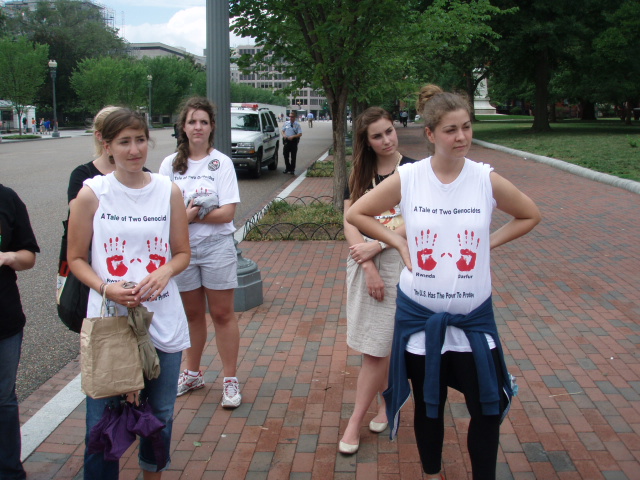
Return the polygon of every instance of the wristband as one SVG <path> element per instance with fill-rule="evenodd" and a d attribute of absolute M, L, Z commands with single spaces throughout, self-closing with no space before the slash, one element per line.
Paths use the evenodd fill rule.
<path fill-rule="evenodd" d="M 378 241 L 379 245 L 380 243 L 381 250 L 385 250 L 387 248 L 387 244 L 381 241 Z"/>

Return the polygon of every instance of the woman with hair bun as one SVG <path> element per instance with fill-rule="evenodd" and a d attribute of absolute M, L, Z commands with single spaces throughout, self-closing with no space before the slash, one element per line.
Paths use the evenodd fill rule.
<path fill-rule="evenodd" d="M 468 100 L 460 95 L 446 92 L 434 85 L 427 85 L 421 90 L 417 109 L 425 121 L 425 132 L 433 151 L 431 156 L 419 162 L 400 167 L 398 173 L 357 201 L 346 214 L 347 221 L 366 234 L 398 249 L 405 263 L 399 282 L 388 389 L 384 392 L 392 439 L 397 435 L 400 408 L 409 399 L 411 382 L 415 404 L 414 429 L 422 465 L 428 479 L 444 479 L 441 462 L 444 433 L 444 409 L 448 386 L 463 392 L 471 418 L 468 433 L 468 446 L 474 479 L 495 479 L 500 424 L 508 410 L 513 392 L 511 377 L 506 369 L 491 302 L 490 251 L 529 232 L 540 220 L 540 212 L 533 201 L 489 166 L 466 158 L 472 143 L 472 127 Z M 383 227 L 374 217 L 380 212 L 398 204 L 405 222 L 406 239 Z M 490 226 L 494 207 L 512 216 L 511 220 L 491 233 Z"/>
<path fill-rule="evenodd" d="M 187 100 L 179 115 L 178 128 L 178 151 L 163 160 L 159 172 L 171 178 L 183 193 L 189 225 L 189 235 L 192 254 L 190 266 L 176 278 L 188 319 L 191 346 L 186 353 L 186 367 L 179 377 L 177 396 L 204 387 L 204 376 L 200 364 L 207 338 L 206 308 L 208 304 L 216 335 L 216 345 L 223 365 L 222 406 L 226 408 L 237 408 L 241 403 L 240 387 L 236 374 L 239 346 L 239 327 L 234 311 L 234 290 L 237 286 L 237 256 L 233 235 L 235 231 L 233 220 L 240 197 L 234 166 L 230 158 L 214 148 L 215 117 L 213 104 L 203 97 L 194 97 Z"/>
<path fill-rule="evenodd" d="M 357 228 L 345 221 L 344 226 L 345 235 L 350 246 L 350 254 L 347 260 L 347 344 L 364 355 L 358 379 L 354 409 L 339 445 L 339 451 L 344 454 L 353 454 L 359 449 L 359 433 L 362 422 L 373 399 L 377 397 L 386 389 L 390 350 L 393 336 L 393 318 L 396 297 L 395 286 L 404 265 L 397 250 L 363 235 Z M 369 190 L 376 188 L 394 174 L 399 166 L 416 161 L 397 152 L 398 140 L 392 117 L 385 109 L 371 106 L 356 118 L 354 140 L 353 167 L 345 197 L 345 211 Z M 381 225 L 400 234 L 404 232 L 403 219 L 395 205 L 377 218 Z M 377 433 L 384 431 L 388 424 L 384 404 L 381 397 L 376 414 L 369 424 L 370 431 Z"/>

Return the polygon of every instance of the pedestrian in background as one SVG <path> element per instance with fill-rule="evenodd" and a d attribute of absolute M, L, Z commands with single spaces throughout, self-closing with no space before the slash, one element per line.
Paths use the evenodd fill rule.
<path fill-rule="evenodd" d="M 374 398 L 378 399 L 376 414 L 369 424 L 370 431 L 377 433 L 384 431 L 388 424 L 384 404 L 380 395 L 387 387 L 388 366 L 393 334 L 396 293 L 395 288 L 404 264 L 397 250 L 364 235 L 345 220 L 344 229 L 350 252 L 347 262 L 347 345 L 363 354 L 362 364 L 358 377 L 354 409 L 339 445 L 339 452 L 351 455 L 358 450 L 361 424 Z M 369 191 L 377 187 L 395 172 L 399 166 L 416 161 L 397 152 L 398 140 L 392 117 L 385 109 L 371 106 L 356 118 L 353 155 L 353 168 L 345 194 L 344 211 L 348 211 L 351 205 Z M 404 222 L 396 205 L 376 218 L 385 227 L 404 235 Z"/>
<path fill-rule="evenodd" d="M 417 109 L 425 120 L 425 134 L 434 150 L 433 155 L 419 162 L 399 168 L 398 173 L 355 203 L 347 213 L 347 220 L 368 235 L 398 248 L 406 265 L 399 280 L 395 328 L 388 388 L 384 395 L 393 439 L 397 434 L 400 408 L 408 399 L 412 389 L 415 403 L 414 428 L 421 462 L 428 479 L 443 479 L 441 460 L 444 435 L 444 410 L 448 386 L 463 392 L 470 417 L 467 442 L 474 479 L 495 479 L 500 425 L 508 410 L 513 392 L 511 378 L 506 368 L 493 312 L 491 292 L 490 250 L 526 234 L 540 221 L 540 213 L 534 202 L 486 164 L 478 163 L 465 158 L 472 144 L 472 125 L 468 100 L 460 95 L 444 92 L 436 85 L 426 85 L 420 92 Z M 405 223 L 407 240 L 383 227 L 373 216 L 399 203 Z M 494 207 L 513 217 L 491 234 L 490 226 Z"/>
<path fill-rule="evenodd" d="M 191 346 L 186 352 L 186 367 L 181 374 L 177 387 L 177 396 L 204 387 L 205 383 L 200 363 L 207 340 L 206 308 L 208 304 L 216 335 L 216 343 L 223 367 L 222 403 L 223 408 L 237 408 L 241 403 L 240 385 L 236 375 L 240 337 L 238 323 L 234 310 L 234 290 L 237 286 L 237 256 L 233 235 L 235 231 L 233 220 L 240 197 L 234 166 L 230 158 L 214 148 L 215 117 L 213 104 L 205 98 L 193 97 L 186 102 L 179 115 L 179 139 L 178 151 L 163 160 L 159 172 L 169 177 L 178 185 L 184 196 L 189 227 L 189 238 L 192 255 L 189 267 L 175 278 L 187 313 Z"/>
<path fill-rule="evenodd" d="M 21 442 L 19 410 L 16 392 L 16 381 L 26 318 L 24 314 L 18 289 L 16 272 L 31 269 L 35 265 L 36 254 L 40 251 L 30 223 L 26 206 L 12 189 L 0 185 L 0 292 L 0 310 L 1 314 L 0 325 L 0 479 L 19 480 L 27 478 L 21 462 Z"/>
<path fill-rule="evenodd" d="M 282 129 L 283 141 L 283 155 L 285 163 L 285 169 L 283 173 L 288 174 L 295 175 L 296 162 L 298 146 L 302 133 L 302 129 L 296 118 L 296 114 L 294 110 L 292 110 L 289 115 L 289 120 L 287 121 Z"/>

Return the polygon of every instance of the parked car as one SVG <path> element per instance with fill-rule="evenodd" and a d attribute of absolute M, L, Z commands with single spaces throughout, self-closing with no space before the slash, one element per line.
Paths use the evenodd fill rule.
<path fill-rule="evenodd" d="M 267 166 L 269 170 L 276 170 L 278 165 L 278 158 L 280 135 L 277 120 L 275 114 L 267 108 L 259 108 L 254 104 L 243 104 L 243 107 L 231 108 L 231 140 L 232 160 L 236 170 L 248 170 L 254 178 L 260 178 L 263 166 Z"/>

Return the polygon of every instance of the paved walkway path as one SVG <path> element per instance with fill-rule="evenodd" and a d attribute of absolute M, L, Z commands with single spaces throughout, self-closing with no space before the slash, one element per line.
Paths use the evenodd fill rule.
<path fill-rule="evenodd" d="M 489 163 L 533 198 L 543 211 L 543 222 L 528 236 L 493 251 L 494 305 L 509 368 L 518 378 L 520 392 L 502 428 L 498 465 L 498 479 L 640 479 L 640 198 L 636 194 L 504 153 L 474 146 L 469 157 Z M 335 479 L 422 479 L 411 423 L 411 401 L 403 409 L 399 440 L 390 443 L 386 434 L 371 434 L 363 424 L 360 451 L 350 458 L 337 453 L 337 445 L 353 406 L 360 355 L 346 347 L 345 286 L 345 261 L 348 250 L 344 242 L 242 242 L 243 255 L 259 264 L 264 284 L 264 305 L 239 314 L 241 345 L 238 374 L 243 384 L 243 406 L 232 412 L 219 407 L 221 394 L 220 363 L 212 332 L 203 358 L 207 387 L 177 399 L 171 467 L 162 477 L 166 479 Z M 81 478 L 84 428 L 84 401 L 24 462 L 30 479 Z M 468 416 L 462 397 L 452 390 L 446 410 L 444 465 L 448 480 L 471 478 L 466 442 Z M 24 422 L 80 372 L 75 361 L 20 404 Z M 424 158 L 424 141 L 420 127 L 399 128 L 401 151 L 415 158 Z M 331 194 L 332 179 L 307 178 L 293 191 L 294 196 Z M 135 445 L 122 457 L 121 479 L 138 478 Z M 506 218 L 498 211 L 494 217 L 498 224 Z M 375 415 L 373 407 L 365 422 Z"/>

